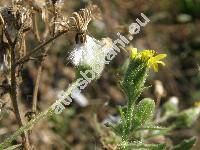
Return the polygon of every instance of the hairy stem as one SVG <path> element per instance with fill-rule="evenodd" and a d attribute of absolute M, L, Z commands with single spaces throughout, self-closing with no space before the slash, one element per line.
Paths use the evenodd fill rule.
<path fill-rule="evenodd" d="M 0 144 L 0 148 L 5 148 L 9 146 L 13 140 L 15 140 L 19 135 L 27 133 L 27 131 L 28 131 L 41 120 L 49 117 L 53 115 L 54 114 L 54 110 L 52 108 L 53 105 L 57 104 L 57 103 L 62 101 L 64 99 L 60 99 L 58 100 L 51 105 L 47 110 L 42 112 L 37 115 L 23 126 L 18 129 L 15 133 L 8 138 L 2 143 Z M 68 97 L 75 88 L 76 88 L 77 84 L 77 82 L 73 82 L 75 83 L 72 83 L 70 87 L 66 90 L 66 94 Z"/>
<path fill-rule="evenodd" d="M 27 131 L 28 131 L 36 124 L 42 119 L 46 118 L 52 115 L 53 113 L 53 109 L 52 111 L 51 106 L 49 109 L 43 112 L 39 113 L 36 117 L 25 124 L 25 125 L 20 128 L 12 135 L 3 142 L 0 146 L 3 148 L 5 148 L 9 146 L 13 140 L 15 140 L 19 135 L 27 133 Z"/>

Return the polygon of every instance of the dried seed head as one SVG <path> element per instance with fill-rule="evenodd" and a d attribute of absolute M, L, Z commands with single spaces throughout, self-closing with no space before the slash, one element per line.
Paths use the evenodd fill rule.
<path fill-rule="evenodd" d="M 13 5 L 15 6 L 7 7 L 2 7 L 0 8 L 0 12 L 1 22 L 9 27 L 13 27 L 18 30 L 22 27 L 25 28 L 29 28 L 31 25 L 31 18 L 30 16 L 31 12 L 25 8 L 21 6 L 17 5 Z"/>
<path fill-rule="evenodd" d="M 63 0 L 33 0 L 28 3 L 31 5 L 33 5 L 31 6 L 37 9 L 35 10 L 43 11 L 43 9 L 51 8 L 52 4 L 53 5 L 57 7 L 61 8 L 62 4 L 64 3 Z"/>
<path fill-rule="evenodd" d="M 76 43 L 80 43 L 78 42 L 85 43 L 86 41 L 86 36 L 88 24 L 89 24 L 91 20 L 96 19 L 101 19 L 100 10 L 96 5 L 90 5 L 84 9 L 82 9 L 78 12 L 74 12 L 72 15 L 72 17 L 70 17 L 68 23 L 67 21 L 68 26 L 75 30 L 77 32 L 75 40 L 76 40 Z"/>
<path fill-rule="evenodd" d="M 20 21 L 20 26 L 22 31 L 26 31 L 30 29 L 32 26 L 32 21 L 31 17 L 32 13 L 31 10 L 28 10 L 23 7 L 20 9 L 20 15 L 19 16 L 20 20 L 19 23 Z"/>
<path fill-rule="evenodd" d="M 54 5 L 56 5 L 57 8 L 61 9 L 63 7 L 64 4 L 64 1 L 63 0 L 54 0 L 55 1 L 56 1 L 55 4 L 53 3 Z M 52 0 L 53 1 L 53 0 Z"/>
<path fill-rule="evenodd" d="M 33 4 L 38 7 L 41 8 L 45 6 L 46 4 L 46 0 L 33 0 Z"/>
<path fill-rule="evenodd" d="M 0 7 L 1 22 L 4 23 L 6 23 L 8 25 L 13 25 L 15 22 L 15 17 L 13 13 L 12 7 Z"/>
<path fill-rule="evenodd" d="M 23 0 L 12 0 L 12 4 L 15 4 L 13 5 L 18 4 L 23 4 Z"/>
<path fill-rule="evenodd" d="M 97 19 L 101 19 L 101 12 L 97 5 L 92 5 L 90 4 L 89 6 L 84 9 L 79 10 L 81 11 L 75 12 L 71 15 L 73 16 L 68 19 L 67 19 L 63 17 L 59 17 L 55 23 L 57 24 L 56 29 L 57 30 L 61 31 L 62 30 L 69 30 L 69 29 L 73 30 L 77 33 L 76 36 L 75 41 L 76 39 L 76 43 L 85 43 L 86 41 L 86 36 L 88 24 L 89 24 L 91 20 Z M 62 0 L 61 0 L 56 3 L 58 4 L 62 4 Z"/>
<path fill-rule="evenodd" d="M 78 12 L 74 12 L 72 15 L 74 16 L 72 17 L 70 17 L 69 25 L 74 28 L 75 28 L 77 32 L 81 32 L 79 33 L 85 32 L 87 31 L 87 27 L 89 23 L 92 19 L 101 19 L 100 10 L 96 5 L 90 5 L 84 9 L 82 9 Z"/>
<path fill-rule="evenodd" d="M 54 3 L 54 5 L 60 0 L 50 0 L 53 5 Z"/>

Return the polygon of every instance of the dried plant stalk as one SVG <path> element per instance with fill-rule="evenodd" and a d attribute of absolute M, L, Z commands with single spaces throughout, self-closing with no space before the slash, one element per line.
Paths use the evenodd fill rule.
<path fill-rule="evenodd" d="M 49 107 L 47 111 L 42 112 L 37 115 L 27 123 L 23 126 L 23 121 L 20 114 L 19 107 L 17 100 L 17 76 L 16 78 L 17 67 L 22 66 L 25 62 L 29 61 L 32 56 L 42 49 L 45 54 L 47 53 L 48 49 L 45 49 L 45 45 L 46 46 L 59 37 L 70 30 L 74 30 L 74 28 L 76 32 L 87 32 L 87 27 L 89 23 L 92 19 L 100 19 L 100 11 L 96 5 L 89 5 L 87 8 L 83 9 L 76 13 L 73 13 L 72 17 L 67 20 L 63 21 L 63 20 L 59 23 L 60 25 L 64 22 L 66 26 L 61 30 L 56 30 L 56 26 L 53 25 L 54 31 L 53 37 L 46 40 L 34 49 L 25 55 L 25 51 L 17 61 L 17 55 L 15 49 L 17 43 L 20 39 L 18 37 L 25 34 L 24 33 L 32 27 L 32 21 L 29 20 L 29 15 L 32 15 L 32 10 L 28 10 L 21 6 L 16 5 L 16 7 L 6 7 L 0 10 L 0 25 L 12 27 L 16 29 L 15 39 L 13 43 L 11 36 L 4 29 L 4 33 L 8 41 L 11 53 L 11 70 L 10 68 L 11 76 L 11 91 L 10 93 L 14 108 L 16 117 L 19 125 L 21 126 L 11 137 L 6 139 L 0 146 L 0 148 L 4 148 L 10 145 L 13 140 L 21 134 L 24 141 L 23 146 L 28 150 L 28 138 L 26 134 L 30 129 L 42 119 L 46 118 L 50 116 L 54 113 L 51 107 L 56 104 L 59 100 Z M 37 98 L 38 89 L 40 78 L 42 71 L 42 66 L 44 55 L 42 57 L 39 67 L 33 98 L 33 105 L 32 110 L 36 112 Z M 72 90 L 76 87 L 76 81 L 67 91 L 67 94 L 70 94 Z M 58 18 L 57 14 L 54 19 L 55 23 Z M 26 39 L 21 39 L 22 43 Z M 39 35 L 38 40 L 40 41 Z M 28 3 L 31 5 L 33 3 Z M 23 12 L 22 14 L 19 12 Z M 55 14 L 55 7 L 54 12 Z"/>
<path fill-rule="evenodd" d="M 5 148 L 9 146 L 13 140 L 14 140 L 20 135 L 24 133 L 26 133 L 35 125 L 41 120 L 49 117 L 53 115 L 54 114 L 54 110 L 52 109 L 52 105 L 53 106 L 59 102 L 63 100 L 62 99 L 58 99 L 55 103 L 50 106 L 47 110 L 40 113 L 35 117 L 28 122 L 22 127 L 18 129 L 15 133 L 8 138 L 2 143 L 0 144 L 0 148 Z M 74 89 L 76 88 L 77 84 L 77 82 L 73 82 L 75 83 L 72 83 L 70 87 L 67 89 L 66 94 L 67 95 L 69 96 Z"/>

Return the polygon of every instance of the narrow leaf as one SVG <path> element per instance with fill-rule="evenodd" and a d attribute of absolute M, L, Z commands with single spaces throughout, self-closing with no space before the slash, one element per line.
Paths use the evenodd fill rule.
<path fill-rule="evenodd" d="M 193 147 L 196 142 L 197 138 L 196 140 L 196 137 L 193 137 L 187 140 L 185 140 L 181 143 L 175 146 L 172 150 L 189 150 Z"/>

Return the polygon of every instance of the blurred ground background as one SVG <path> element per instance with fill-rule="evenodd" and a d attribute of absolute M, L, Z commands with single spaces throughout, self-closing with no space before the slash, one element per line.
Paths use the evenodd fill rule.
<path fill-rule="evenodd" d="M 200 0 L 103 0 L 94 0 L 93 3 L 97 4 L 101 9 L 103 13 L 103 20 L 92 22 L 89 26 L 89 34 L 98 39 L 105 37 L 109 37 L 114 40 L 117 39 L 116 33 L 119 32 L 126 36 L 128 32 L 128 26 L 133 22 L 143 13 L 150 18 L 151 22 L 146 26 L 142 28 L 140 33 L 133 40 L 131 44 L 139 49 L 153 49 L 159 52 L 167 53 L 168 57 L 165 61 L 167 67 L 162 67 L 159 72 L 155 74 L 152 72 L 147 84 L 150 88 L 145 91 L 142 96 L 147 97 L 155 98 L 154 90 L 155 80 L 160 80 L 163 84 L 167 94 L 161 100 L 161 105 L 171 97 L 176 96 L 179 100 L 181 109 L 188 108 L 194 105 L 195 102 L 200 100 Z M 83 93 L 89 102 L 88 106 L 84 107 L 75 102 L 59 116 L 54 116 L 48 120 L 41 121 L 33 130 L 32 136 L 32 140 L 37 150 L 50 149 L 75 149 L 75 150 L 100 148 L 100 141 L 94 125 L 94 114 L 97 114 L 98 122 L 103 123 L 109 116 L 117 114 L 116 106 L 125 104 L 125 98 L 119 87 L 119 83 L 123 73 L 123 67 L 128 55 L 123 52 L 114 59 L 111 64 L 107 65 L 101 78 L 86 88 Z M 38 107 L 39 111 L 45 110 L 49 105 L 53 103 L 58 92 L 67 88 L 70 83 L 75 79 L 75 69 L 71 64 L 67 58 L 74 43 L 74 34 L 67 34 L 56 41 L 51 49 L 45 62 L 39 89 L 39 102 Z M 29 108 L 31 103 L 33 89 L 37 71 L 37 63 L 30 62 L 25 67 L 23 74 L 22 96 L 21 101 L 23 107 Z M 0 120 L 0 142 L 17 128 L 14 116 L 11 112 L 7 117 Z M 194 135 L 200 138 L 200 132 L 199 119 L 192 128 L 179 131 L 175 131 L 172 135 L 175 143 L 183 139 Z M 64 0 L 65 5 L 63 9 L 63 14 L 69 15 L 73 12 L 85 7 L 87 0 Z M 28 51 L 37 45 L 33 40 L 33 34 L 27 39 Z M 42 34 L 44 24 L 40 23 L 40 30 Z M 1 0 L 1 6 L 10 2 Z M 194 149 L 198 150 L 200 145 L 200 140 Z"/>

